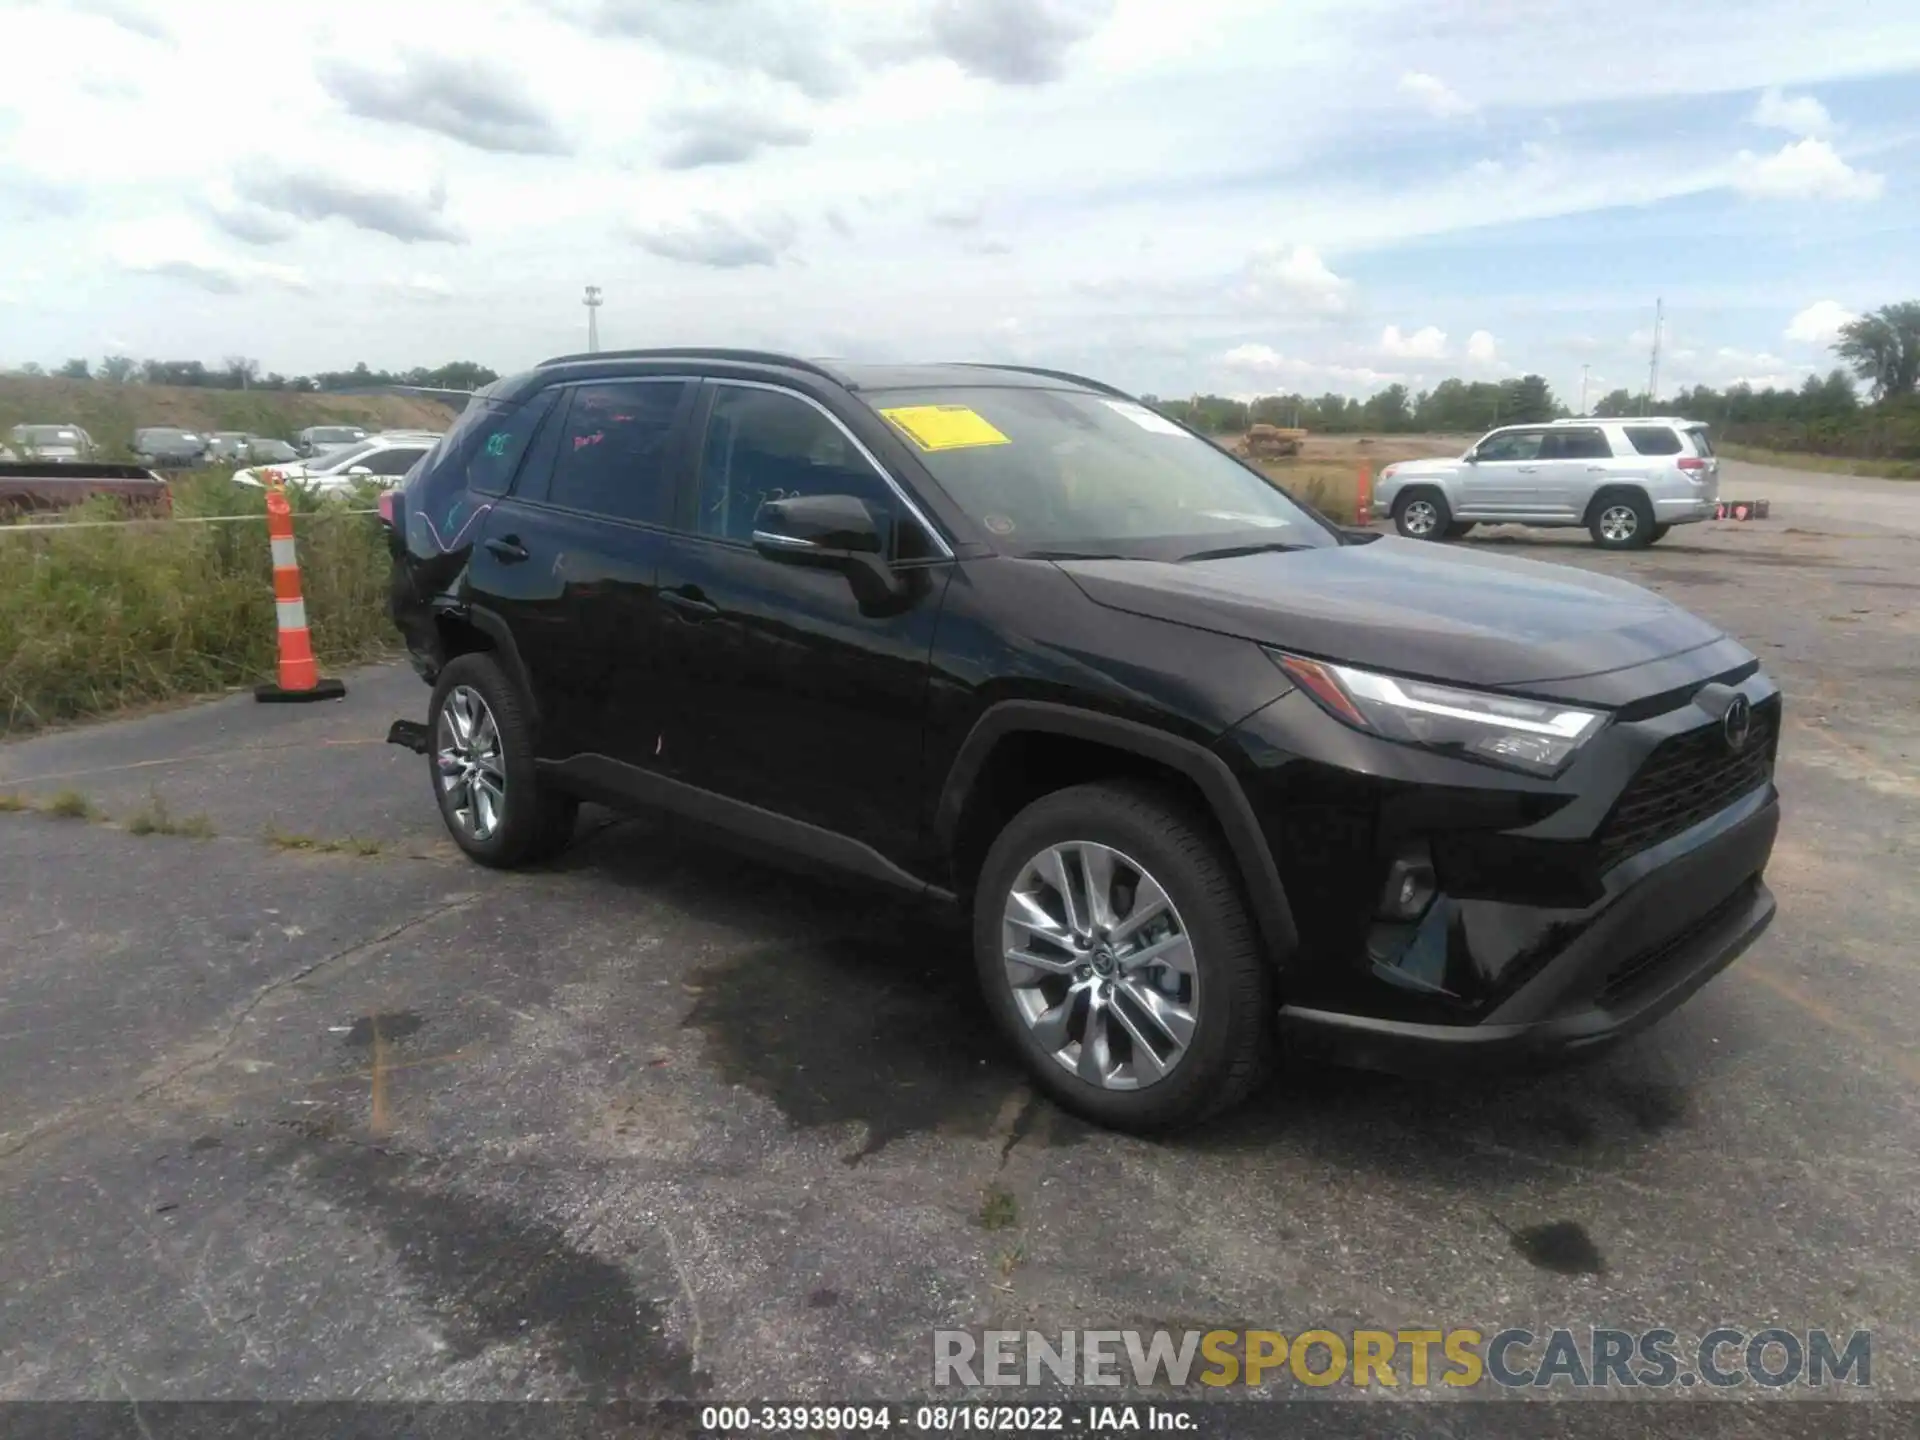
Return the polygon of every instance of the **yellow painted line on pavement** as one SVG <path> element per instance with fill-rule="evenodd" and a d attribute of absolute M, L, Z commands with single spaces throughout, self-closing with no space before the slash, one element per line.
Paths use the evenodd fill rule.
<path fill-rule="evenodd" d="M 1748 964 L 1743 972 L 1762 986 L 1822 1024 L 1853 1041 L 1871 1056 L 1881 1060 L 1910 1084 L 1920 1087 L 1920 1060 L 1906 1050 L 1889 1043 L 1870 1029 L 1809 994 L 1792 981 L 1758 964 Z"/>

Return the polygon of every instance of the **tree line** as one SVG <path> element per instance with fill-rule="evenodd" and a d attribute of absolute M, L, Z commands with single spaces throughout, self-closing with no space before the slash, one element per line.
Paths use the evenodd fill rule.
<path fill-rule="evenodd" d="M 404 371 L 374 370 L 363 361 L 346 371 L 325 371 L 288 377 L 275 372 L 262 373 L 258 360 L 232 355 L 213 367 L 197 360 L 138 360 L 121 354 L 104 357 L 97 366 L 85 358 L 70 359 L 50 372 L 32 362 L 21 367 L 21 373 L 117 384 L 167 385 L 194 388 L 296 392 L 326 392 L 378 386 L 405 385 L 470 391 L 498 379 L 496 371 L 474 362 L 452 362 L 435 368 L 415 367 Z"/>
<path fill-rule="evenodd" d="M 1920 459 L 1920 300 L 1886 306 L 1843 325 L 1831 349 L 1844 364 L 1791 388 L 1755 388 L 1743 382 L 1720 390 L 1702 384 L 1657 398 L 1620 388 L 1601 396 L 1588 413 L 1607 418 L 1662 414 L 1706 422 L 1725 440 L 1768 448 L 1859 458 Z M 1497 382 L 1448 379 L 1416 395 L 1397 382 L 1363 400 L 1331 392 L 1317 397 L 1283 393 L 1244 400 L 1207 393 L 1183 399 L 1143 398 L 1169 416 L 1208 433 L 1237 433 L 1258 422 L 1320 433 L 1479 433 L 1501 425 L 1542 422 L 1574 415 L 1540 375 Z"/>

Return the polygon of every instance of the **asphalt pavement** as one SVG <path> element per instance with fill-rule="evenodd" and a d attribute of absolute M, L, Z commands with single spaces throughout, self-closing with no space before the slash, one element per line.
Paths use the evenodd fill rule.
<path fill-rule="evenodd" d="M 1871 1329 L 1876 1395 L 1919 1397 L 1919 976 L 1910 940 L 1920 929 L 1920 486 L 1753 473 L 1772 520 L 1685 527 L 1646 553 L 1603 556 L 1571 536 L 1495 529 L 1468 542 L 1629 575 L 1719 622 L 1757 651 L 1787 691 L 1775 926 L 1750 953 L 1670 1019 L 1600 1061 L 1568 1070 L 1415 1084 L 1350 1071 L 1290 1068 L 1241 1110 L 1189 1138 L 1153 1143 L 1088 1129 L 1035 1098 L 986 1022 L 958 931 L 910 906 L 798 877 L 645 823 L 589 812 L 580 842 L 550 869 L 503 876 L 466 864 L 443 838 L 421 758 L 381 743 L 393 717 L 421 718 L 427 690 L 400 666 L 350 673 L 343 703 L 260 707 L 244 697 L 0 746 L 0 793 L 83 796 L 105 819 L 0 814 L 0 1358 L 0 1399 L 750 1397 L 838 1399 L 925 1391 L 934 1328 L 1534 1327 Z M 205 815 L 211 837 L 132 832 L 157 799 L 172 820 Z M 1824 1433 L 1814 1406 L 1780 1433 Z"/>

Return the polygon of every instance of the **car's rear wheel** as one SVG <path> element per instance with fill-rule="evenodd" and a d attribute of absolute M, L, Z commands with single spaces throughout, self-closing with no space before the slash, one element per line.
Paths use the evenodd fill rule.
<path fill-rule="evenodd" d="M 1045 797 L 1021 812 L 993 842 L 974 894 L 974 945 L 978 971 L 990 1008 L 1020 1051 L 1036 1084 L 1066 1108 L 1102 1125 L 1145 1133 L 1194 1124 L 1242 1099 L 1266 1072 L 1273 1050 L 1274 972 L 1260 948 L 1230 856 L 1207 822 L 1172 795 L 1149 785 L 1117 782 L 1076 786 Z"/>
<path fill-rule="evenodd" d="M 531 729 L 519 690 L 491 655 L 475 653 L 454 658 L 439 674 L 429 712 L 429 755 L 436 799 L 451 837 L 469 857 L 489 866 L 509 868 L 550 858 L 571 840 L 579 802 L 541 783 L 535 767 Z"/>
<path fill-rule="evenodd" d="M 1621 550 L 1639 548 L 1651 543 L 1656 525 L 1651 507 L 1645 496 L 1636 491 L 1617 490 L 1603 493 L 1595 499 L 1590 509 L 1589 530 L 1595 544 L 1604 549 Z"/>
<path fill-rule="evenodd" d="M 1405 491 L 1395 501 L 1392 512 L 1397 532 L 1405 538 L 1427 540 L 1442 539 L 1452 522 L 1450 510 L 1444 496 L 1436 489 L 1422 488 Z"/>

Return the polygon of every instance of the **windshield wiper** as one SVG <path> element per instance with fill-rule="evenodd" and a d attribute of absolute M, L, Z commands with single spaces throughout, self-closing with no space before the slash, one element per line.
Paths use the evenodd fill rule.
<path fill-rule="evenodd" d="M 1178 564 L 1190 561 L 1232 558 L 1270 552 L 1284 552 L 1301 550 L 1309 547 L 1295 543 L 1272 541 L 1222 547 L 1195 552 L 1180 556 Z"/>

